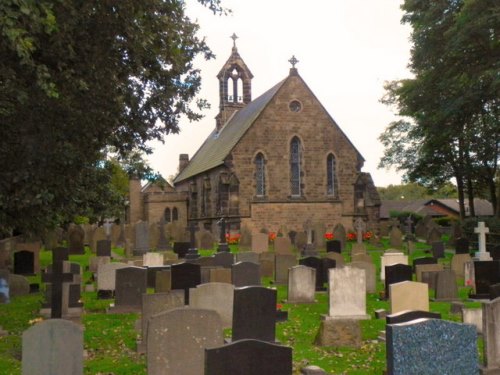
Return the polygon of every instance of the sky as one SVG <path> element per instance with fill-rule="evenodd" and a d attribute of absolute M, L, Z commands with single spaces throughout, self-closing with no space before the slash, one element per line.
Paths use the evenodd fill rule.
<path fill-rule="evenodd" d="M 296 67 L 300 75 L 332 117 L 366 160 L 362 171 L 371 173 L 376 187 L 401 184 L 401 174 L 393 169 L 378 169 L 377 165 L 383 155 L 383 147 L 377 138 L 395 118 L 394 110 L 379 102 L 384 94 L 383 82 L 412 77 L 407 67 L 410 55 L 410 27 L 401 24 L 400 0 L 222 0 L 225 7 L 232 10 L 232 14 L 227 16 L 216 16 L 194 0 L 187 0 L 187 15 L 201 26 L 197 35 L 205 40 L 217 58 L 207 61 L 200 57 L 195 60 L 194 66 L 201 70 L 202 86 L 198 97 L 207 99 L 212 108 L 204 111 L 205 118 L 198 122 L 180 121 L 180 133 L 166 136 L 164 143 L 156 142 L 149 143 L 155 151 L 147 158 L 151 167 L 166 178 L 177 173 L 179 154 L 186 153 L 191 158 L 214 127 L 219 103 L 219 83 L 216 76 L 230 55 L 233 41 L 230 37 L 234 32 L 238 37 L 236 44 L 239 53 L 253 74 L 252 87 L 252 99 L 256 98 L 287 76 L 291 66 L 288 60 L 294 55 L 299 61 Z"/>

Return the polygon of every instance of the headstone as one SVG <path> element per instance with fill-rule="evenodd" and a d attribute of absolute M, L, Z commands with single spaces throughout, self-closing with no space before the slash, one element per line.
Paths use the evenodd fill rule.
<path fill-rule="evenodd" d="M 166 235 L 166 231 L 165 220 L 163 216 L 160 221 L 158 223 L 158 228 L 159 236 L 156 248 L 160 251 L 171 250 L 170 242 L 167 233 Z"/>
<path fill-rule="evenodd" d="M 417 265 L 430 264 L 436 264 L 438 263 L 436 258 L 432 257 L 423 257 L 419 258 L 414 258 L 413 263 L 413 270 L 416 271 L 416 267 Z"/>
<path fill-rule="evenodd" d="M 458 299 L 458 288 L 456 282 L 456 277 L 455 272 L 449 269 L 445 269 L 445 270 L 438 272 L 436 278 L 436 286 L 435 301 L 453 301 Z"/>
<path fill-rule="evenodd" d="M 240 252 L 236 254 L 236 262 L 252 262 L 258 264 L 259 264 L 259 257 L 260 253 L 252 252 Z"/>
<path fill-rule="evenodd" d="M 441 319 L 441 314 L 433 312 L 418 310 L 406 310 L 391 314 L 386 316 L 386 324 L 397 324 L 409 322 L 419 319 Z"/>
<path fill-rule="evenodd" d="M 345 246 L 347 239 L 345 227 L 340 223 L 339 223 L 334 227 L 333 231 L 334 239 L 336 239 L 340 241 L 341 243 L 342 251 L 345 247 Z"/>
<path fill-rule="evenodd" d="M 41 245 L 40 241 L 36 241 L 32 242 L 15 242 L 14 259 L 14 274 L 22 274 L 28 276 L 38 274 L 40 273 L 40 257 Z M 17 264 L 21 267 L 21 272 L 16 272 L 16 255 L 18 251 L 23 251 L 32 252 L 32 257 L 27 254 L 21 259 L 21 264 Z M 26 267 L 25 272 L 22 271 L 22 267 Z"/>
<path fill-rule="evenodd" d="M 473 326 L 436 319 L 420 319 L 411 322 L 398 324 L 387 325 L 386 330 L 386 340 L 387 371 L 388 375 L 399 374 L 478 374 L 477 334 Z"/>
<path fill-rule="evenodd" d="M 146 267 L 152 267 L 163 266 L 164 264 L 164 258 L 163 254 L 159 253 L 148 252 L 144 254 L 143 255 L 143 266 Z"/>
<path fill-rule="evenodd" d="M 455 242 L 455 254 L 468 254 L 470 253 L 469 244 L 469 240 L 466 238 L 460 237 L 462 238 L 457 238 Z"/>
<path fill-rule="evenodd" d="M 412 270 L 411 266 L 406 265 L 402 264 L 395 264 L 393 265 L 385 267 L 385 298 L 388 299 L 390 298 L 390 288 L 389 288 L 391 284 L 397 283 L 405 281 L 412 281 Z"/>
<path fill-rule="evenodd" d="M 252 235 L 251 231 L 245 226 L 240 227 L 240 233 L 239 246 L 240 250 L 243 249 L 248 249 L 251 247 Z"/>
<path fill-rule="evenodd" d="M 140 353 L 146 353 L 147 335 L 147 331 L 149 320 L 152 316 L 175 308 L 184 307 L 184 295 L 183 291 L 170 291 L 172 292 L 149 294 L 143 294 L 142 297 L 141 322 L 141 340 L 138 340 L 137 345 L 137 351 Z"/>
<path fill-rule="evenodd" d="M 260 285 L 261 281 L 260 271 L 260 267 L 258 264 L 251 262 L 239 262 L 232 265 L 232 282 L 235 287 L 239 287 L 256 285 Z"/>
<path fill-rule="evenodd" d="M 185 291 L 185 304 L 188 305 L 189 303 L 189 289 L 194 288 L 201 283 L 201 271 L 200 266 L 195 264 L 189 263 L 179 263 L 171 266 L 171 280 L 172 290 L 181 289 Z"/>
<path fill-rule="evenodd" d="M 34 260 L 34 256 L 35 256 L 34 252 L 26 250 L 22 250 L 14 253 L 14 274 L 27 275 L 35 275 Z"/>
<path fill-rule="evenodd" d="M 327 258 L 335 261 L 336 263 L 336 267 L 342 267 L 345 265 L 345 261 L 344 258 L 341 254 L 334 252 L 330 253 L 325 254 L 324 258 Z M 328 277 L 324 278 L 327 279 L 327 278 Z"/>
<path fill-rule="evenodd" d="M 185 307 L 173 309 L 153 316 L 149 319 L 147 338 L 147 365 L 148 375 L 199 375 L 204 373 L 205 349 L 217 347 L 223 345 L 223 333 L 220 318 L 215 311 Z"/>
<path fill-rule="evenodd" d="M 67 283 L 73 281 L 74 274 L 68 272 L 64 272 L 64 266 L 63 262 L 68 259 L 69 253 L 68 248 L 57 248 L 52 250 L 53 258 L 52 270 L 51 274 L 46 274 L 42 275 L 42 281 L 51 283 L 51 319 L 62 318 L 64 309 L 68 307 L 67 301 L 62 301 L 65 299 L 63 295 L 63 283 Z"/>
<path fill-rule="evenodd" d="M 135 246 L 133 251 L 134 255 L 142 255 L 150 250 L 149 235 L 149 226 L 147 222 L 143 221 L 140 221 L 135 224 Z"/>
<path fill-rule="evenodd" d="M 94 254 L 95 253 L 97 248 L 97 242 L 101 240 L 106 240 L 108 239 L 105 228 L 101 226 L 94 228 L 92 234 L 90 244 L 91 250 Z"/>
<path fill-rule="evenodd" d="M 214 262 L 215 266 L 219 266 L 225 268 L 231 268 L 231 267 L 234 263 L 234 256 L 232 253 L 228 252 L 219 252 L 215 254 L 214 255 Z"/>
<path fill-rule="evenodd" d="M 483 338 L 484 344 L 483 348 L 485 364 L 486 369 L 492 371 L 492 373 L 500 371 L 500 298 L 497 298 L 491 301 L 487 301 L 482 304 L 483 330 Z"/>
<path fill-rule="evenodd" d="M 354 228 L 356 231 L 356 236 L 357 244 L 360 245 L 363 243 L 363 233 L 366 232 L 366 224 L 362 218 L 358 217 L 355 220 L 354 224 Z"/>
<path fill-rule="evenodd" d="M 481 308 L 467 308 L 463 307 L 461 311 L 462 315 L 462 322 L 466 324 L 470 324 L 475 326 L 478 334 L 482 334 L 483 325 L 482 310 Z"/>
<path fill-rule="evenodd" d="M 30 283 L 28 279 L 22 275 L 10 274 L 8 277 L 8 287 L 11 299 L 13 297 L 22 296 L 26 295 L 30 293 Z M 2 277 L 0 270 L 0 278 Z"/>
<path fill-rule="evenodd" d="M 474 228 L 474 232 L 478 234 L 478 252 L 475 253 L 475 258 L 480 261 L 487 261 L 492 260 L 492 259 L 489 253 L 486 249 L 486 236 L 489 232 L 489 228 L 486 227 L 484 222 L 478 222 L 478 227 Z"/>
<path fill-rule="evenodd" d="M 231 271 L 230 269 L 220 268 L 213 268 L 215 269 L 210 269 L 210 282 L 218 282 L 231 284 L 232 282 Z"/>
<path fill-rule="evenodd" d="M 404 254 L 401 252 L 389 252 L 387 250 L 381 258 L 381 271 L 380 278 L 381 280 L 385 280 L 385 267 L 388 266 L 396 264 L 403 264 L 407 265 L 408 263 L 408 256 Z"/>
<path fill-rule="evenodd" d="M 250 339 L 244 339 L 219 347 L 206 350 L 205 365 L 205 375 L 218 375 L 227 374 L 250 375 L 288 375 L 292 374 L 292 348 L 261 341 Z"/>
<path fill-rule="evenodd" d="M 351 261 L 354 262 L 360 262 L 373 263 L 373 260 L 371 255 L 365 254 L 354 254 L 353 256 L 352 254 Z"/>
<path fill-rule="evenodd" d="M 404 281 L 402 282 L 394 283 L 390 285 L 390 298 L 391 314 L 397 313 L 402 311 L 411 310 L 429 311 L 429 299 L 428 284 L 410 281 Z"/>
<path fill-rule="evenodd" d="M 294 242 L 297 249 L 298 249 L 301 251 L 306 247 L 307 243 L 307 234 L 304 232 L 297 232 L 295 236 L 295 242 Z"/>
<path fill-rule="evenodd" d="M 433 241 L 435 242 L 431 242 L 433 257 L 437 259 L 442 258 L 444 258 L 445 254 L 444 256 L 445 249 L 444 244 L 442 241 Z"/>
<path fill-rule="evenodd" d="M 234 285 L 230 284 L 213 282 L 213 283 L 200 284 L 195 288 L 190 289 L 190 307 L 202 309 L 214 310 L 218 313 L 221 319 L 222 328 L 231 328 L 233 319 L 233 311 Z"/>
<path fill-rule="evenodd" d="M 315 299 L 316 273 L 316 269 L 301 265 L 294 266 L 289 269 L 288 284 L 288 296 L 287 303 L 314 303 Z"/>
<path fill-rule="evenodd" d="M 323 271 L 322 261 L 320 258 L 316 257 L 305 257 L 307 258 L 303 258 L 299 259 L 299 265 L 302 265 L 313 268 L 316 270 L 316 290 L 318 291 L 322 291 L 326 290 L 324 284 L 329 280 L 324 278 L 325 274 Z"/>
<path fill-rule="evenodd" d="M 357 243 L 353 243 L 351 249 L 351 256 L 358 254 L 366 254 L 366 247 L 364 243 L 359 243 L 355 242 Z"/>
<path fill-rule="evenodd" d="M 126 264 L 122 263 L 109 263 L 105 264 L 99 265 L 97 272 L 97 280 L 98 298 L 99 296 L 99 291 L 103 291 L 103 294 L 107 294 L 109 293 L 111 294 L 110 298 L 114 294 L 116 283 L 115 284 L 116 278 L 116 270 L 121 268 L 130 267 Z"/>
<path fill-rule="evenodd" d="M 198 236 L 198 243 L 197 247 L 201 249 L 213 249 L 215 240 L 214 237 L 211 232 L 207 231 L 208 230 L 203 230 L 198 233 L 197 238 Z"/>
<path fill-rule="evenodd" d="M 85 254 L 84 243 L 84 238 L 85 234 L 83 228 L 78 225 L 74 225 L 70 227 L 68 235 L 69 241 L 68 245 L 70 254 Z"/>
<path fill-rule="evenodd" d="M 292 254 L 287 255 L 285 254 L 277 254 L 275 258 L 275 284 L 288 284 L 288 269 L 298 264 L 296 256 Z"/>
<path fill-rule="evenodd" d="M 277 296 L 277 290 L 258 286 L 249 286 L 251 287 L 236 288 L 234 291 L 233 316 L 232 341 L 244 339 L 253 339 L 271 342 L 275 341 L 276 308 Z"/>
<path fill-rule="evenodd" d="M 355 268 L 359 268 L 365 270 L 366 286 L 366 292 L 369 293 L 376 293 L 376 268 L 374 264 L 370 262 L 358 261 L 354 261 L 348 264 L 348 265 Z"/>
<path fill-rule="evenodd" d="M 454 254 L 451 260 L 451 268 L 455 273 L 458 279 L 459 278 L 464 278 L 465 274 L 465 269 L 464 267 L 465 263 L 473 261 L 472 260 L 472 259 L 468 253 L 463 253 L 459 254 Z"/>
<path fill-rule="evenodd" d="M 171 270 L 169 269 L 161 269 L 157 271 L 156 270 L 155 287 L 155 293 L 164 293 L 169 292 L 172 290 L 171 285 Z"/>
<path fill-rule="evenodd" d="M 140 311 L 142 304 L 142 296 L 147 290 L 147 271 L 145 268 L 137 267 L 128 267 L 115 270 L 116 272 L 115 306 L 108 311 L 111 313 L 123 313 L 136 312 Z"/>
<path fill-rule="evenodd" d="M 389 237 L 389 242 L 391 247 L 396 248 L 402 248 L 403 244 L 403 234 L 399 228 L 394 226 L 391 229 Z"/>
<path fill-rule="evenodd" d="M 274 276 L 275 260 L 275 253 L 271 252 L 264 252 L 259 254 L 259 260 L 261 277 L 268 277 L 273 278 Z"/>
<path fill-rule="evenodd" d="M 416 281 L 419 282 L 424 282 L 423 277 L 423 273 L 426 272 L 438 272 L 443 270 L 444 269 L 443 264 L 419 264 L 421 265 L 416 265 L 415 269 L 416 277 Z M 433 288 L 433 286 L 428 284 L 430 289 L 435 289 L 435 284 Z"/>
<path fill-rule="evenodd" d="M 189 250 L 190 244 L 189 242 L 180 242 L 176 241 L 173 245 L 173 250 L 178 256 L 178 258 L 185 258 Z"/>
<path fill-rule="evenodd" d="M 489 287 L 494 284 L 500 283 L 500 261 L 474 261 L 474 281 L 476 294 L 472 298 L 489 299 Z"/>
<path fill-rule="evenodd" d="M 223 217 L 216 223 L 219 227 L 219 242 L 217 250 L 219 252 L 229 252 L 229 245 L 227 242 L 227 236 L 231 235 L 227 232 L 226 226 L 226 222 L 224 217 Z M 240 236 L 240 244 L 239 248 L 242 249 L 246 248 L 247 246 L 246 244 L 244 245 L 241 244 L 241 234 Z"/>
<path fill-rule="evenodd" d="M 98 240 L 96 244 L 96 254 L 98 257 L 101 256 L 111 257 L 111 241 L 109 240 Z"/>
<path fill-rule="evenodd" d="M 190 240 L 190 244 L 188 252 L 185 257 L 187 259 L 197 259 L 199 256 L 198 250 L 196 247 L 196 234 L 199 229 L 198 225 L 194 222 L 190 222 L 187 228 L 186 229 L 189 233 Z"/>
<path fill-rule="evenodd" d="M 269 248 L 269 244 L 268 235 L 265 233 L 253 233 L 252 236 L 252 242 L 251 250 L 256 253 L 267 252 Z"/>
<path fill-rule="evenodd" d="M 36 324 L 23 332 L 22 339 L 22 375 L 83 375 L 83 332 L 80 326 L 70 321 L 59 319 L 51 319 Z"/>
<path fill-rule="evenodd" d="M 341 252 L 342 245 L 341 241 L 333 239 L 335 240 L 326 241 L 326 249 L 327 253 L 330 252 L 335 252 L 340 254 Z"/>
<path fill-rule="evenodd" d="M 353 267 L 342 267 L 344 268 L 332 269 L 329 272 L 329 313 L 327 319 L 333 318 L 336 319 L 370 319 L 366 312 L 366 279 L 365 270 Z"/>
<path fill-rule="evenodd" d="M 277 254 L 291 254 L 292 252 L 292 244 L 290 239 L 286 237 L 277 237 L 274 241 L 274 252 Z"/>
<path fill-rule="evenodd" d="M 441 237 L 442 235 L 440 229 L 439 229 L 436 227 L 431 227 L 428 231 L 426 240 L 427 244 L 431 244 L 435 242 L 441 242 Z"/>

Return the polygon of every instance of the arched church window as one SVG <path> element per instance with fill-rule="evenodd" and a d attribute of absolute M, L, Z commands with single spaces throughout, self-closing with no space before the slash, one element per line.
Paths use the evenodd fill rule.
<path fill-rule="evenodd" d="M 259 196 L 264 196 L 266 195 L 266 191 L 265 168 L 265 161 L 264 157 L 262 153 L 258 153 L 255 158 L 255 166 L 256 170 L 255 174 L 256 184 L 256 195 Z"/>
<path fill-rule="evenodd" d="M 170 208 L 167 207 L 164 212 L 164 217 L 166 223 L 167 221 L 167 223 L 171 221 L 171 212 Z"/>
<path fill-rule="evenodd" d="M 334 155 L 330 153 L 327 157 L 327 195 L 332 196 L 336 196 L 337 194 L 337 189 L 336 166 L 336 159 Z"/>
<path fill-rule="evenodd" d="M 177 221 L 178 219 L 178 210 L 175 206 L 172 211 L 172 221 Z"/>
<path fill-rule="evenodd" d="M 301 157 L 302 159 L 301 150 L 301 143 L 299 137 L 294 137 L 291 142 L 290 153 L 290 176 L 291 196 L 301 196 Z"/>

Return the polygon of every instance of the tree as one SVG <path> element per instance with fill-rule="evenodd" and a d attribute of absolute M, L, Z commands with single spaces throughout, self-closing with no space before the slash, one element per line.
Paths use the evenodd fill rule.
<path fill-rule="evenodd" d="M 193 65 L 193 59 L 200 54 L 208 59 L 214 57 L 205 42 L 196 36 L 198 26 L 184 15 L 184 1 L 144 0 L 44 0 L 33 2 L 6 0 L 0 3 L 0 167 L 0 231 L 7 234 L 15 228 L 23 232 L 41 233 L 46 225 L 54 225 L 74 215 L 91 198 L 85 189 L 94 189 L 102 177 L 103 150 L 112 145 L 121 158 L 136 150 L 149 151 L 146 142 L 179 131 L 179 120 L 182 115 L 195 121 L 201 118 L 199 111 L 208 105 L 200 99 L 195 110 L 189 106 L 200 87 L 200 73 Z M 197 0 L 216 13 L 223 13 L 219 0 Z"/>
<path fill-rule="evenodd" d="M 490 201 L 497 207 L 495 176 L 499 169 L 500 128 L 498 124 L 498 96 L 500 80 L 498 74 L 500 50 L 499 33 L 500 6 L 492 0 L 406 0 L 402 6 L 404 12 L 403 21 L 413 27 L 412 37 L 413 45 L 410 67 L 416 78 L 391 82 L 386 85 L 386 95 L 382 102 L 395 106 L 402 119 L 389 125 L 380 138 L 386 149 L 379 166 L 394 165 L 405 172 L 406 180 L 422 183 L 427 186 L 438 186 L 452 177 L 456 180 L 461 216 L 466 215 L 464 202 L 466 193 L 472 210 L 475 193 L 488 188 Z"/>
<path fill-rule="evenodd" d="M 410 183 L 402 185 L 390 185 L 386 187 L 377 187 L 377 190 L 380 196 L 381 200 L 411 200 L 431 198 L 439 199 L 452 198 L 456 198 L 456 187 L 449 182 L 444 184 L 438 189 L 430 189 L 417 183 Z"/>

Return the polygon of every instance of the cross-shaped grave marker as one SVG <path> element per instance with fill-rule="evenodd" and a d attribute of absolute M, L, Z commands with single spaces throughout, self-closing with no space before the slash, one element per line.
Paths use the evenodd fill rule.
<path fill-rule="evenodd" d="M 356 230 L 356 235 L 358 245 L 363 243 L 363 232 L 366 228 L 366 225 L 363 219 L 359 217 L 355 219 L 354 227 Z"/>
<path fill-rule="evenodd" d="M 195 259 L 199 258 L 199 255 L 196 246 L 196 240 L 195 235 L 199 228 L 197 224 L 193 222 L 192 221 L 186 229 L 189 231 L 190 235 L 190 247 L 185 257 L 187 259 Z"/>
<path fill-rule="evenodd" d="M 479 251 L 475 253 L 475 257 L 479 260 L 481 261 L 485 261 L 492 260 L 491 256 L 490 256 L 489 252 L 486 251 L 486 234 L 489 233 L 489 228 L 485 226 L 485 222 L 478 222 L 478 227 L 474 228 L 474 232 L 478 234 L 478 249 Z"/>
<path fill-rule="evenodd" d="M 226 239 L 226 223 L 224 218 L 222 217 L 217 223 L 220 227 L 220 241 L 218 247 L 218 252 L 228 252 L 229 248 Z"/>
<path fill-rule="evenodd" d="M 43 274 L 43 281 L 51 283 L 51 319 L 62 318 L 63 283 L 73 281 L 73 273 L 63 273 L 63 267 L 64 261 L 68 260 L 69 252 L 68 248 L 58 247 L 52 251 L 53 255 L 52 272 L 51 274 Z"/>

